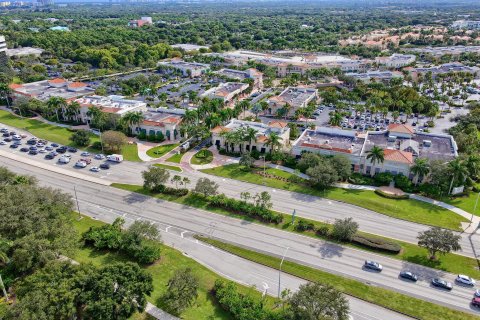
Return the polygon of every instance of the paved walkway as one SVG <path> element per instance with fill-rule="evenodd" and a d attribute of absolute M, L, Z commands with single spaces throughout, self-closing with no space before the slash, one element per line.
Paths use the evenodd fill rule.
<path fill-rule="evenodd" d="M 173 320 L 180 319 L 160 309 L 154 305 L 149 302 L 148 301 L 145 310 L 149 315 L 157 319 L 162 320 Z"/>

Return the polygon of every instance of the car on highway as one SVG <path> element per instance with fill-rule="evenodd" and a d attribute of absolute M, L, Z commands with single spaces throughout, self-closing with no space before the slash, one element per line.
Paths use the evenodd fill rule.
<path fill-rule="evenodd" d="M 11 148 L 16 149 L 14 148 L 18 148 L 18 145 L 16 144 L 11 144 L 10 147 Z"/>
<path fill-rule="evenodd" d="M 104 160 L 106 158 L 105 155 L 101 154 L 96 154 L 94 157 L 95 159 L 100 160 Z"/>
<path fill-rule="evenodd" d="M 418 279 L 417 275 L 413 274 L 412 272 L 406 271 L 402 271 L 399 276 L 404 279 L 414 281 L 412 282 L 416 282 Z"/>
<path fill-rule="evenodd" d="M 81 168 L 85 168 L 87 165 L 87 163 L 83 161 L 78 161 L 75 163 L 75 167 Z"/>
<path fill-rule="evenodd" d="M 92 160 L 91 158 L 83 158 L 79 160 L 82 161 L 86 163 L 87 165 L 91 164 Z"/>
<path fill-rule="evenodd" d="M 475 286 L 475 280 L 468 276 L 459 274 L 461 275 L 459 275 L 457 276 L 456 281 L 458 283 L 470 286 Z"/>
<path fill-rule="evenodd" d="M 110 169 L 110 165 L 107 163 L 103 163 L 98 166 L 102 169 L 106 170 Z"/>
<path fill-rule="evenodd" d="M 376 262 L 368 260 L 366 260 L 364 264 L 364 266 L 367 270 L 368 269 L 376 271 L 381 271 L 383 270 L 383 266 L 380 264 Z"/>
<path fill-rule="evenodd" d="M 474 297 L 471 302 L 472 306 L 479 308 L 480 308 L 480 297 Z"/>
<path fill-rule="evenodd" d="M 56 152 L 61 153 L 66 153 L 67 149 L 66 147 L 60 147 L 56 149 Z"/>
<path fill-rule="evenodd" d="M 22 152 L 29 152 L 29 149 L 27 147 L 23 147 L 19 150 Z"/>
<path fill-rule="evenodd" d="M 99 172 L 100 170 L 100 168 L 96 166 L 93 167 L 92 168 L 91 166 L 90 171 L 95 172 Z"/>
<path fill-rule="evenodd" d="M 433 286 L 444 289 L 448 290 L 452 290 L 452 285 L 451 283 L 439 278 L 434 278 L 431 283 L 432 283 Z"/>

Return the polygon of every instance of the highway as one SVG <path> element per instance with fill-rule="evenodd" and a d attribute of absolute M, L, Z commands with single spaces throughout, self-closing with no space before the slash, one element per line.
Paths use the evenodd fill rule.
<path fill-rule="evenodd" d="M 285 248 L 289 247 L 287 259 L 360 281 L 372 285 L 386 288 L 463 311 L 478 314 L 469 304 L 475 289 L 456 285 L 450 293 L 430 286 L 430 278 L 441 277 L 453 282 L 455 275 L 366 252 L 336 245 L 320 240 L 278 230 L 252 223 L 215 214 L 174 203 L 164 201 L 74 178 L 67 175 L 54 173 L 40 168 L 1 157 L 0 163 L 18 173 L 35 175 L 41 184 L 60 189 L 73 194 L 73 186 L 76 186 L 81 212 L 102 220 L 111 220 L 117 216 L 121 216 L 146 219 L 180 230 L 183 237 L 189 237 L 195 233 L 210 235 L 223 240 L 278 256 L 282 254 Z M 380 273 L 371 272 L 361 269 L 365 259 L 379 261 L 385 269 Z M 401 270 L 409 270 L 419 275 L 419 281 L 415 283 L 399 280 L 398 275 Z"/>

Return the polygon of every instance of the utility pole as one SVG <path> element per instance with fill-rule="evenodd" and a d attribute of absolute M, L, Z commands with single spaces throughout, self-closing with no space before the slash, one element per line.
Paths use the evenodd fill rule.
<path fill-rule="evenodd" d="M 81 220 L 82 218 L 80 211 L 78 199 L 76 190 L 76 186 L 74 184 L 74 192 L 77 208 L 78 213 L 79 215 L 79 219 L 77 220 Z"/>
<path fill-rule="evenodd" d="M 286 247 L 286 248 L 282 257 L 281 262 L 279 268 L 278 288 L 278 298 L 280 298 L 281 288 L 281 275 L 282 267 L 284 260 L 285 257 L 289 248 L 290 247 Z"/>

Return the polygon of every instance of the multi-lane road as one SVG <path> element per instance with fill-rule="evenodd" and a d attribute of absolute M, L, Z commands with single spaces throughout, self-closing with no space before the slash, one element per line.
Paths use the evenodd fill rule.
<path fill-rule="evenodd" d="M 181 234 L 185 239 L 195 233 L 212 235 L 217 238 L 253 249 L 280 256 L 286 247 L 289 247 L 287 259 L 360 281 L 370 285 L 382 287 L 467 312 L 478 313 L 469 304 L 474 292 L 473 288 L 455 285 L 451 292 L 436 289 L 429 284 L 432 277 L 441 277 L 453 282 L 455 275 L 363 251 L 331 244 L 327 242 L 223 216 L 165 201 L 144 196 L 53 172 L 2 157 L 0 163 L 16 172 L 36 176 L 40 183 L 72 193 L 75 184 L 81 212 L 107 221 L 116 216 L 127 216 L 151 220 L 163 225 L 182 230 Z M 379 274 L 361 269 L 365 259 L 375 260 L 384 265 L 384 271 Z M 398 275 L 401 270 L 410 270 L 419 275 L 419 281 L 415 283 L 399 280 Z"/>

